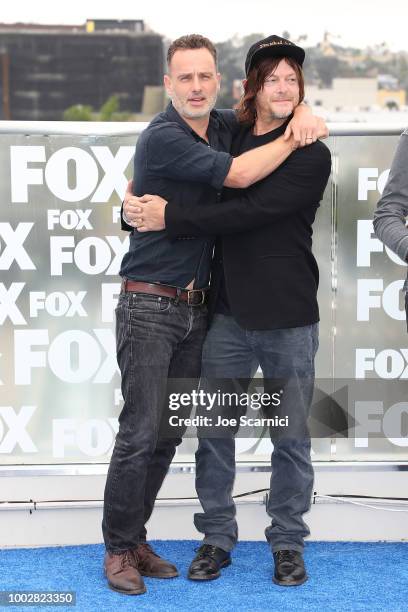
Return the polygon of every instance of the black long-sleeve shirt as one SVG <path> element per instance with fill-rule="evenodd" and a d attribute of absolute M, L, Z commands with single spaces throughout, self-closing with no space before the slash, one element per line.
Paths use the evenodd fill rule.
<path fill-rule="evenodd" d="M 165 215 L 168 235 L 172 237 L 187 235 L 207 235 L 222 234 L 222 254 L 226 291 L 232 314 L 243 327 L 249 329 L 269 329 L 291 327 L 312 324 L 319 319 L 317 300 L 318 268 L 312 252 L 312 224 L 330 174 L 331 164 L 330 152 L 324 144 L 319 141 L 309 146 L 297 150 L 274 172 L 245 190 L 226 190 L 225 202 L 192 207 L 181 201 L 169 201 Z M 276 139 L 281 135 L 286 127 L 286 122 L 281 127 L 261 136 L 254 136 L 249 128 L 242 128 L 234 141 L 232 152 L 236 155 Z M 212 287 L 213 310 L 218 295 L 222 276 L 216 266 L 213 274 Z"/>

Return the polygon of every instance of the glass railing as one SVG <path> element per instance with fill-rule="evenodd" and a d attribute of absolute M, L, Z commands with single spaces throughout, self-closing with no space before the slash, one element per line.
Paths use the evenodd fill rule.
<path fill-rule="evenodd" d="M 0 271 L 0 453 L 4 464 L 108 463 L 122 403 L 114 337 L 114 310 L 120 287 L 118 272 L 121 259 L 128 248 L 128 235 L 120 230 L 120 203 L 131 174 L 135 142 L 144 124 L 0 122 Z M 314 460 L 408 460 L 408 432 L 403 429 L 408 410 L 403 400 L 408 377 L 408 342 L 401 289 L 406 274 L 405 265 L 373 236 L 372 219 L 403 126 L 360 124 L 332 124 L 328 145 L 332 151 L 333 171 L 314 225 L 314 251 L 320 267 L 320 346 L 317 357 L 317 388 L 323 394 L 347 398 L 339 403 L 356 417 L 356 405 L 364 416 L 348 437 L 329 435 L 313 438 Z M 254 438 L 237 439 L 238 460 L 269 461 L 270 440 Z M 180 462 L 191 456 L 196 440 L 185 439 L 176 456 Z"/>

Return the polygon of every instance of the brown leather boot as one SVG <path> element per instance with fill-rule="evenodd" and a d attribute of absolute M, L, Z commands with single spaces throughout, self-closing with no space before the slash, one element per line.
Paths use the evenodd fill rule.
<path fill-rule="evenodd" d="M 155 553 L 149 544 L 142 542 L 133 550 L 137 564 L 138 569 L 141 575 L 143 576 L 155 578 L 173 578 L 179 576 L 177 568 L 172 564 Z"/>
<path fill-rule="evenodd" d="M 143 579 L 138 571 L 134 554 L 131 549 L 119 554 L 113 554 L 106 551 L 104 565 L 105 572 L 108 582 L 110 588 L 121 593 L 132 595 L 142 594 L 146 592 L 146 588 Z"/>

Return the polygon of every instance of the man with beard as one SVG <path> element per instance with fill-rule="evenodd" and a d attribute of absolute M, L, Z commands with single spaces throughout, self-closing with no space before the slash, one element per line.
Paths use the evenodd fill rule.
<path fill-rule="evenodd" d="M 304 537 L 310 533 L 301 516 L 309 509 L 313 483 L 313 471 L 310 455 L 310 439 L 306 423 L 313 394 L 314 376 L 314 359 L 318 344 L 318 306 L 317 302 L 318 268 L 312 253 L 312 224 L 330 174 L 330 152 L 319 140 L 311 146 L 295 150 L 278 169 L 242 193 L 227 189 L 225 202 L 195 206 L 181 197 L 168 199 L 168 204 L 155 196 L 129 200 L 125 206 L 126 215 L 141 233 L 165 228 L 169 237 L 198 236 L 221 234 L 213 271 L 210 309 L 213 313 L 212 323 L 204 344 L 202 370 L 203 384 L 212 388 L 217 379 L 230 379 L 232 389 L 245 380 L 250 381 L 260 364 L 266 382 L 279 379 L 284 390 L 279 411 L 287 414 L 292 425 L 287 433 L 273 437 L 271 490 L 267 510 L 273 522 L 265 531 L 275 561 L 274 582 L 286 586 L 300 585 L 307 580 L 303 559 Z M 279 36 L 271 36 L 254 44 L 246 54 L 244 94 L 237 112 L 241 127 L 233 141 L 232 154 L 246 154 L 276 140 L 282 136 L 293 113 L 303 99 L 304 85 L 301 67 L 305 56 L 304 50 Z M 196 459 L 196 488 L 204 511 L 195 515 L 195 525 L 204 535 L 203 543 L 189 569 L 189 579 L 209 580 L 219 577 L 221 568 L 231 563 L 230 552 L 237 541 L 237 526 L 232 495 L 235 471 L 234 437 L 217 438 L 200 436 Z"/>

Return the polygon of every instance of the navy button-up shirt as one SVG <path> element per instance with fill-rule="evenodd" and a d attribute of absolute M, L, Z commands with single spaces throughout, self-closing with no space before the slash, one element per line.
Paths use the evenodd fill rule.
<path fill-rule="evenodd" d="M 238 129 L 234 111 L 211 111 L 207 133 L 209 144 L 198 135 L 182 118 L 170 103 L 166 110 L 155 117 L 138 139 L 135 152 L 133 188 L 135 195 L 156 194 L 167 200 L 178 200 L 192 206 L 214 203 L 220 199 L 220 192 L 231 165 L 233 157 L 229 154 L 233 133 Z M 165 230 L 158 232 L 139 233 L 133 229 L 130 239 L 130 247 L 122 262 L 120 275 L 129 279 L 185 287 L 195 278 L 194 288 L 203 288 L 209 284 L 211 259 L 214 240 L 194 237 L 170 241 Z"/>

